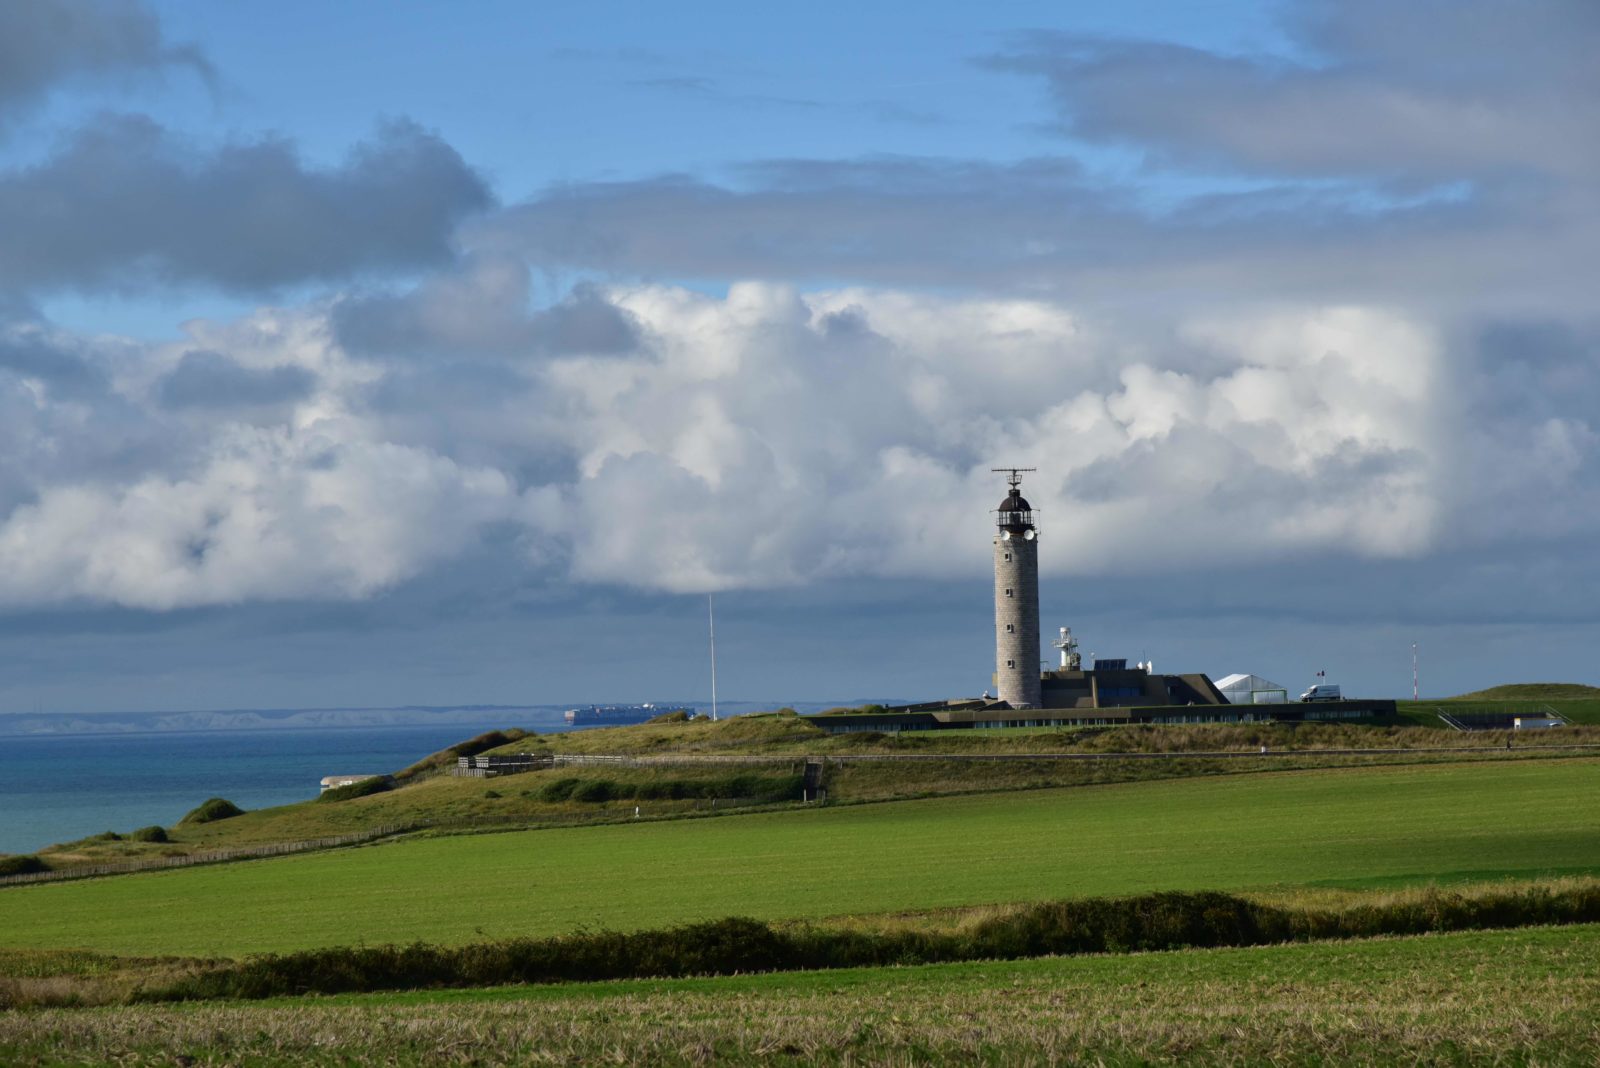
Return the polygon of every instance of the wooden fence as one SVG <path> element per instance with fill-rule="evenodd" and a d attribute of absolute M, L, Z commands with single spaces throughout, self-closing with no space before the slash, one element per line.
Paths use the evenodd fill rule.
<path fill-rule="evenodd" d="M 0 877 L 0 886 L 57 881 L 106 875 L 168 869 L 254 858 L 278 856 L 367 843 L 417 829 L 419 824 L 388 825 L 343 835 L 292 842 L 263 844 L 174 856 L 138 858 L 81 866 L 58 870 Z"/>

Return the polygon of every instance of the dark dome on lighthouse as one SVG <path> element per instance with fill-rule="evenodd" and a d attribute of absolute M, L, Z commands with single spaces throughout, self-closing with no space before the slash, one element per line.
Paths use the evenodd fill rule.
<path fill-rule="evenodd" d="M 1021 496 L 1020 492 L 1017 488 L 1013 488 L 1008 496 L 1000 504 L 998 511 L 1003 512 L 1028 512 L 1032 510 L 1029 502 Z"/>

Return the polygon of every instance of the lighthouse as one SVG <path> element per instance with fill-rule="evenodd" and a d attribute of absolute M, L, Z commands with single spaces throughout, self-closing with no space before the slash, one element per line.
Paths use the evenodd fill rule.
<path fill-rule="evenodd" d="M 994 538 L 996 657 L 995 678 L 998 698 L 1021 710 L 1041 707 L 1040 630 L 1038 588 L 1038 537 L 1030 503 L 1020 494 L 1021 475 L 1035 469 L 1003 468 L 992 470 L 1006 475 L 1010 492 L 997 509 L 997 528 Z"/>

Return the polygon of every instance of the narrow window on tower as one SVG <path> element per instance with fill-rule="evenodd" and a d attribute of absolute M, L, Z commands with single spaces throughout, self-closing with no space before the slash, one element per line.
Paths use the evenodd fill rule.
<path fill-rule="evenodd" d="M 1008 552 L 1004 554 L 1004 560 L 1009 563 L 1012 559 L 1011 554 Z"/>
<path fill-rule="evenodd" d="M 1005 597 L 1014 597 L 1014 590 L 1011 588 L 1007 588 L 1005 591 Z"/>
<path fill-rule="evenodd" d="M 1015 633 L 1015 628 L 1014 624 L 1007 623 L 1006 626 L 1006 633 Z"/>
<path fill-rule="evenodd" d="M 1007 660 L 1007 669 L 1015 669 L 1015 660 Z"/>

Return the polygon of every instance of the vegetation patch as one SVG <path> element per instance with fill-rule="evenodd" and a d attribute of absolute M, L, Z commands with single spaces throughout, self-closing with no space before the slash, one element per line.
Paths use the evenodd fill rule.
<path fill-rule="evenodd" d="M 1600 699 L 1600 687 L 1573 683 L 1538 682 L 1501 685 L 1461 695 L 1453 700 L 1539 700 Z"/>
<path fill-rule="evenodd" d="M 517 728 L 489 731 L 434 753 L 395 773 L 393 779 L 402 782 L 441 772 L 456 765 L 460 757 L 473 756 L 522 741 L 530 736 L 527 731 Z"/>
<path fill-rule="evenodd" d="M 214 797 L 207 800 L 180 819 L 180 824 L 203 824 L 233 818 L 244 814 L 244 810 L 224 798 Z"/>
<path fill-rule="evenodd" d="M 1463 746 L 1504 747 L 1509 732 L 1490 732 L 1464 739 L 1435 714 L 1441 702 L 1400 702 L 1397 716 L 1386 722 L 1347 723 L 1314 721 L 1276 723 L 1159 725 L 945 730 L 827 734 L 812 719 L 785 712 L 745 716 L 718 721 L 656 722 L 525 738 L 495 750 L 502 753 L 550 752 L 607 755 L 702 754 L 720 753 L 777 756 L 852 755 L 867 752 L 968 755 L 1138 752 L 1143 753 L 1258 752 L 1263 744 L 1272 749 L 1309 750 L 1339 748 L 1410 749 Z M 1574 727 L 1537 733 L 1539 743 L 1600 743 L 1600 698 L 1585 700 L 1558 700 L 1555 707 Z M 1519 733 L 1516 744 L 1529 744 L 1528 732 Z"/>
<path fill-rule="evenodd" d="M 36 855 L 11 855 L 0 857 L 0 877 L 40 873 L 51 870 L 49 866 Z"/>
<path fill-rule="evenodd" d="M 746 773 L 732 775 L 685 778 L 654 778 L 633 780 L 561 778 L 546 785 L 540 795 L 542 799 L 552 801 L 569 800 L 582 803 L 599 803 L 614 800 L 643 800 L 734 799 L 758 803 L 777 803 L 800 800 L 803 794 L 804 775 Z"/>
<path fill-rule="evenodd" d="M 543 785 L 538 792 L 538 799 L 548 802 L 562 802 L 570 799 L 575 790 L 584 782 L 576 777 L 566 776 L 554 780 Z"/>
<path fill-rule="evenodd" d="M 1127 897 L 1056 901 L 1022 907 L 959 932 L 902 929 L 872 932 L 805 925 L 781 926 L 741 917 L 631 933 L 590 931 L 548 939 L 517 939 L 452 947 L 423 945 L 342 947 L 259 957 L 191 976 L 138 995 L 141 1000 L 244 998 L 437 987 L 462 987 L 843 968 L 1233 946 L 1600 921 L 1600 883 L 1588 882 L 1559 888 L 1537 886 L 1475 896 L 1436 890 L 1399 902 L 1366 904 L 1343 910 L 1289 909 L 1219 892 L 1166 892 Z"/>
<path fill-rule="evenodd" d="M 161 825 L 150 825 L 133 831 L 128 837 L 135 841 L 153 843 L 167 843 L 170 839 L 167 832 Z"/>
<path fill-rule="evenodd" d="M 391 791 L 394 787 L 391 777 L 378 775 L 342 786 L 331 788 L 321 793 L 313 800 L 319 803 L 334 803 Z"/>

